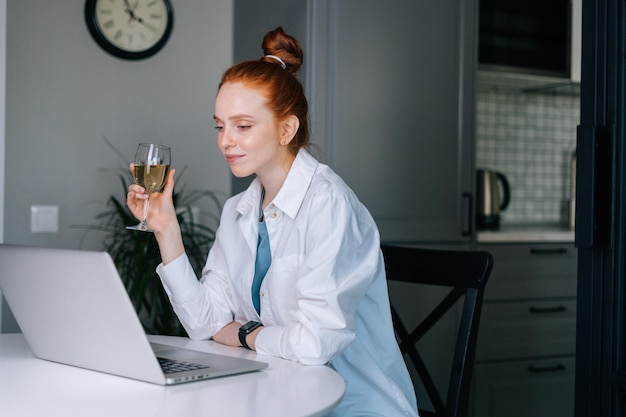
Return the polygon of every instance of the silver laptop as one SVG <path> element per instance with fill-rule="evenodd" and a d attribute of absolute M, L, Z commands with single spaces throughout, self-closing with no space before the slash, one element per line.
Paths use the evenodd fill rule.
<path fill-rule="evenodd" d="M 267 367 L 267 363 L 168 346 L 149 342 L 111 258 L 107 252 L 42 248 L 22 246 L 0 245 L 0 287 L 33 353 L 38 358 L 162 385 L 168 385 L 260 370 Z"/>

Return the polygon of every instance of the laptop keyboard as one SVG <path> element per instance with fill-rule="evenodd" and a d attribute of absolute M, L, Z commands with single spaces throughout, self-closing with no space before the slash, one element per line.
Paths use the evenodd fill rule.
<path fill-rule="evenodd" d="M 201 369 L 209 368 L 209 365 L 204 365 L 176 360 L 169 359 L 157 357 L 159 363 L 164 373 L 167 374 L 194 370 Z"/>

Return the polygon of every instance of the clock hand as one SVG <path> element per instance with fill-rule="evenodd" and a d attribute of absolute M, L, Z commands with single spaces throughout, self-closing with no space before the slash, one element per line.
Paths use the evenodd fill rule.
<path fill-rule="evenodd" d="M 136 21 L 137 19 L 134 13 L 134 9 L 131 6 L 129 0 L 124 0 L 124 2 L 126 6 L 126 11 L 129 15 L 129 22 L 134 20 Z"/>
<path fill-rule="evenodd" d="M 135 20 L 141 24 L 142 24 L 151 30 L 151 31 L 156 32 L 156 29 L 152 26 L 146 22 L 140 17 L 135 17 Z"/>
<path fill-rule="evenodd" d="M 129 14 L 130 19 L 129 22 L 134 20 L 150 29 L 151 31 L 156 32 L 156 29 L 151 25 L 146 22 L 140 17 L 136 16 L 135 12 L 134 11 L 138 5 L 139 1 L 140 0 L 135 1 L 134 7 L 131 7 L 130 2 L 129 0 L 124 0 L 124 2 L 127 8 L 126 10 Z"/>
<path fill-rule="evenodd" d="M 136 4 L 135 7 L 133 7 L 130 5 L 130 1 L 128 0 L 124 0 L 124 4 L 125 4 L 127 9 L 130 13 L 134 14 L 134 11 L 136 7 Z"/>

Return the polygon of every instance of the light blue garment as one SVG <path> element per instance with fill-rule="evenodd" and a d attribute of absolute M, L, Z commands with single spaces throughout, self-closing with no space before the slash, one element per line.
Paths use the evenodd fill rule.
<path fill-rule="evenodd" d="M 329 366 L 334 369 L 343 377 L 346 384 L 346 391 L 343 399 L 337 407 L 325 417 L 418 417 L 417 406 L 414 394 L 414 389 L 405 367 L 400 366 L 402 359 L 394 343 L 384 343 L 383 340 L 393 340 L 393 332 L 386 316 L 381 315 L 381 310 L 388 308 L 385 302 L 381 306 L 381 295 L 387 294 L 387 282 L 378 278 L 369 289 L 357 310 L 356 327 L 357 336 L 353 342 L 345 351 L 330 362 Z"/>
<path fill-rule="evenodd" d="M 262 203 L 264 196 L 264 188 L 261 195 L 259 210 L 259 227 L 257 249 L 255 264 L 255 271 L 251 290 L 252 296 L 253 304 L 258 314 L 260 314 L 260 288 L 263 280 L 268 270 L 271 263 L 271 253 L 268 233 L 266 224 L 263 217 Z"/>

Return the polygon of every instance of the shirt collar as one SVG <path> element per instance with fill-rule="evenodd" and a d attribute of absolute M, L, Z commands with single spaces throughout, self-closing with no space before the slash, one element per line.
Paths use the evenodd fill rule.
<path fill-rule="evenodd" d="M 295 218 L 302 204 L 315 172 L 319 163 L 312 155 L 302 148 L 298 153 L 291 167 L 284 183 L 274 200 L 273 204 L 291 218 Z"/>
<path fill-rule="evenodd" d="M 254 179 L 247 189 L 244 191 L 242 196 L 237 206 L 237 210 L 241 215 L 245 215 L 252 210 L 258 210 L 258 206 L 260 199 L 262 189 L 260 181 L 258 178 L 254 178 Z"/>
<path fill-rule="evenodd" d="M 291 218 L 295 217 L 301 206 L 314 174 L 319 163 L 308 151 L 301 149 L 298 153 L 279 192 L 272 202 L 274 206 L 282 211 Z M 259 179 L 255 178 L 243 195 L 237 207 L 240 214 L 244 215 L 251 210 L 257 209 L 261 195 L 261 184 Z"/>

